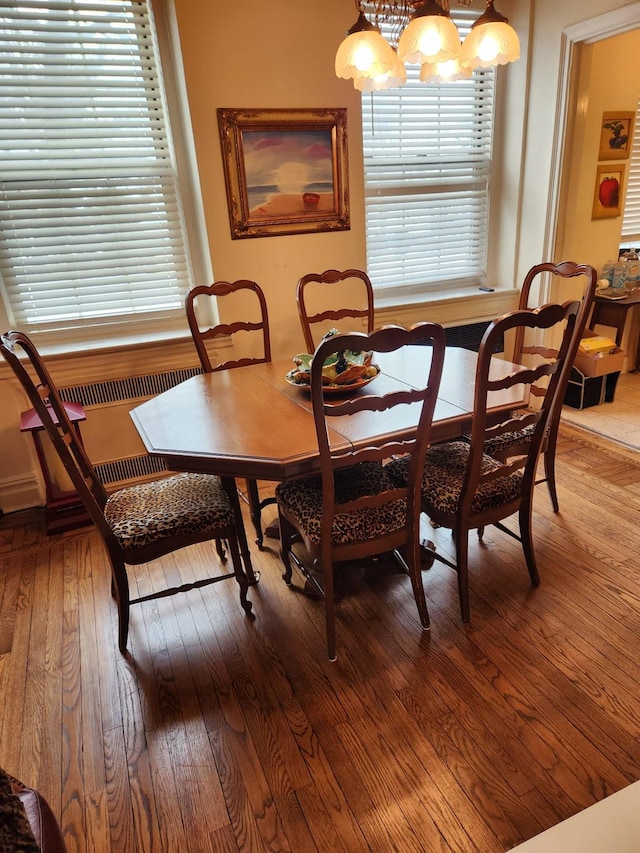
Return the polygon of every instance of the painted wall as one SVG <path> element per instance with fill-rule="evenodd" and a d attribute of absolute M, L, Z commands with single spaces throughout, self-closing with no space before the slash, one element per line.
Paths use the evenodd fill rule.
<path fill-rule="evenodd" d="M 332 268 L 365 267 L 362 149 L 359 97 L 352 86 L 336 78 L 332 68 L 336 46 L 355 18 L 354 3 L 341 0 L 324 0 L 321 13 L 318 6 L 289 0 L 252 1 L 240 3 L 213 3 L 209 0 L 174 0 L 199 173 L 214 275 L 215 279 L 253 278 L 266 290 L 271 323 L 272 347 L 275 356 L 302 350 L 295 300 L 295 289 L 298 278 L 306 272 Z M 351 230 L 332 233 L 318 233 L 236 240 L 231 240 L 216 112 L 217 107 L 241 108 L 346 107 L 348 118 L 348 151 L 350 186 Z"/>

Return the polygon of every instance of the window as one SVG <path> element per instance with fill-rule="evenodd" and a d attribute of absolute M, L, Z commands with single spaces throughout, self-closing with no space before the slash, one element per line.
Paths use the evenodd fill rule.
<path fill-rule="evenodd" d="M 362 95 L 367 246 L 367 267 L 378 299 L 397 295 L 401 287 L 403 298 L 451 287 L 477 287 L 485 282 L 495 70 L 476 71 L 471 79 L 445 83 L 420 83 L 418 66 L 407 66 L 408 81 L 405 87 Z M 467 10 L 451 10 L 452 17 L 463 38 L 478 14 Z"/>
<path fill-rule="evenodd" d="M 0 4 L 0 280 L 12 323 L 29 334 L 64 334 L 65 339 L 112 337 L 131 329 L 132 317 L 139 330 L 165 329 L 179 318 L 184 326 L 184 296 L 191 285 L 190 259 L 184 232 L 181 200 L 168 125 L 151 11 L 143 0 L 19 0 Z"/>
<path fill-rule="evenodd" d="M 624 208 L 621 238 L 626 245 L 630 243 L 640 246 L 640 128 L 638 124 L 640 117 L 640 101 L 639 99 L 631 151 L 628 167 L 627 188 Z"/>

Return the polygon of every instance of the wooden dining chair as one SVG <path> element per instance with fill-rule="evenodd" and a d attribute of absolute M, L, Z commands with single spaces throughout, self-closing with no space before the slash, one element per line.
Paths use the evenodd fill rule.
<path fill-rule="evenodd" d="M 408 330 L 394 325 L 369 334 L 359 333 L 343 334 L 327 339 L 318 349 L 311 366 L 311 397 L 320 458 L 320 475 L 283 482 L 276 487 L 285 583 L 292 584 L 292 560 L 313 588 L 324 598 L 328 655 L 330 660 L 336 660 L 334 589 L 334 569 L 341 562 L 393 551 L 410 577 L 422 628 L 429 629 L 429 617 L 421 579 L 419 534 L 421 465 L 429 442 L 431 425 L 443 364 L 445 339 L 443 329 L 436 324 L 421 323 Z M 415 370 L 409 386 L 379 376 L 368 387 L 336 397 L 323 394 L 322 367 L 326 357 L 345 350 L 374 352 L 387 353 L 418 342 L 428 346 L 416 347 Z M 408 481 L 400 486 L 393 483 L 385 472 L 382 462 L 397 453 L 409 455 Z M 411 403 L 420 407 L 418 426 L 407 435 L 402 432 L 403 414 Z M 296 534 L 301 538 L 314 565 L 311 569 L 291 547 Z M 332 426 L 350 438 L 339 446 L 331 446 L 329 437 Z M 384 425 L 385 438 L 375 439 L 375 421 Z M 321 571 L 321 580 L 314 569 L 317 565 Z M 390 423 L 397 425 L 390 435 Z"/>
<path fill-rule="evenodd" d="M 423 471 L 421 501 L 423 511 L 437 526 L 452 529 L 456 554 L 455 564 L 431 548 L 432 557 L 457 570 L 462 621 L 470 620 L 468 570 L 468 532 L 476 528 L 481 536 L 485 526 L 492 524 L 521 541 L 532 584 L 537 586 L 539 582 L 532 537 L 532 506 L 537 465 L 558 386 L 562 380 L 580 309 L 580 301 L 574 300 L 562 304 L 550 304 L 534 310 L 518 310 L 493 321 L 485 333 L 479 348 L 470 439 L 450 441 L 430 447 L 427 452 Z M 556 356 L 528 369 L 507 362 L 492 364 L 492 358 L 503 335 L 513 331 L 516 335 L 526 331 L 557 334 L 561 338 Z M 543 378 L 546 382 L 545 393 L 540 397 L 538 409 L 506 414 L 505 420 L 496 424 L 488 413 L 491 394 L 497 391 L 540 384 Z M 514 431 L 532 429 L 528 442 L 514 446 L 504 463 L 484 452 L 488 443 Z M 409 462 L 405 459 L 395 459 L 385 467 L 389 475 L 396 483 L 407 484 L 409 476 Z M 519 519 L 519 536 L 501 522 L 517 512 Z"/>
<path fill-rule="evenodd" d="M 519 299 L 519 309 L 532 309 L 532 294 L 544 275 L 551 275 L 555 301 L 563 295 L 562 291 L 570 289 L 571 293 L 565 294 L 573 298 L 581 297 L 580 309 L 575 326 L 573 339 L 570 343 L 567 355 L 567 367 L 557 385 L 556 396 L 552 404 L 542 450 L 544 476 L 536 480 L 536 484 L 546 482 L 554 513 L 559 511 L 555 472 L 556 446 L 564 399 L 570 376 L 571 370 L 593 301 L 597 282 L 597 271 L 593 266 L 566 261 L 558 264 L 544 263 L 533 266 L 525 277 Z M 523 328 L 517 328 L 511 360 L 516 363 L 530 364 L 544 360 L 556 359 L 558 351 L 553 341 L 548 343 L 530 339 Z M 500 460 L 505 459 L 514 446 L 529 443 L 533 433 L 533 425 L 524 430 L 496 438 L 487 443 L 486 452 Z M 530 389 L 534 407 L 539 397 L 545 394 L 545 389 L 535 386 Z M 570 279 L 581 279 L 578 283 L 566 281 Z"/>
<path fill-rule="evenodd" d="M 308 353 L 313 353 L 328 329 L 329 324 L 338 323 L 346 318 L 354 320 L 366 321 L 366 331 L 371 332 L 374 328 L 374 296 L 370 279 L 364 271 L 356 269 L 337 270 L 330 269 L 320 273 L 309 273 L 299 279 L 296 293 L 297 307 L 306 346 Z M 343 305 L 340 291 L 360 281 L 359 290 L 363 291 L 362 307 L 357 307 L 352 304 Z M 340 306 L 319 310 L 311 309 L 312 305 L 327 304 Z M 312 326 L 316 326 L 318 333 L 313 333 Z M 343 328 L 338 331 L 355 331 Z"/>
<path fill-rule="evenodd" d="M 248 280 L 238 280 L 234 282 L 220 281 L 196 287 L 188 293 L 186 301 L 186 313 L 192 337 L 204 372 L 207 373 L 271 361 L 271 349 L 267 306 L 263 291 L 256 282 Z M 202 323 L 202 315 L 216 316 L 221 299 L 232 296 L 249 298 L 249 305 L 243 305 L 251 316 L 252 309 L 256 317 L 251 320 L 239 320 L 228 323 Z M 256 543 L 262 551 L 263 546 L 262 511 L 266 506 L 275 503 L 275 498 L 270 497 L 260 500 L 257 480 L 248 478 L 245 483 L 250 514 L 256 533 Z M 258 344 L 253 350 L 253 354 L 239 355 L 229 359 L 215 354 L 214 346 L 222 347 L 230 338 L 234 344 L 245 333 L 258 338 Z"/>
<path fill-rule="evenodd" d="M 45 429 L 57 454 L 104 542 L 110 560 L 112 576 L 111 591 L 116 600 L 118 611 L 118 643 L 121 653 L 125 654 L 128 638 L 130 605 L 194 589 L 234 577 L 240 588 L 241 605 L 247 614 L 252 610 L 247 597 L 248 583 L 239 552 L 233 504 L 237 497 L 232 486 L 228 495 L 219 477 L 212 475 L 181 473 L 151 482 L 122 488 L 109 495 L 99 479 L 70 421 L 59 394 L 33 342 L 22 332 L 11 331 L 1 336 L 0 350 L 22 386 Z M 174 551 L 196 543 L 223 539 L 228 542 L 233 571 L 134 598 L 130 597 L 127 566 L 147 563 Z M 26 362 L 18 356 L 18 347 L 26 354 Z"/>

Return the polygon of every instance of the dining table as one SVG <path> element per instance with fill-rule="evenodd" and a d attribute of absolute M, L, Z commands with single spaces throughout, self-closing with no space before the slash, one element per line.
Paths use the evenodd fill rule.
<path fill-rule="evenodd" d="M 130 415 L 149 455 L 163 459 L 169 470 L 215 474 L 221 477 L 234 504 L 241 553 L 249 578 L 254 576 L 236 489 L 229 487 L 235 478 L 250 478 L 278 482 L 319 472 L 319 453 L 309 389 L 289 382 L 287 375 L 293 366 L 292 360 L 280 360 L 195 375 L 132 409 Z M 458 438 L 470 431 L 473 410 L 477 352 L 457 347 L 447 347 L 432 427 L 433 443 Z M 415 433 L 419 412 L 418 404 L 395 407 L 392 412 L 365 412 L 333 418 L 329 436 L 332 448 L 363 446 L 375 438 L 408 437 Z M 413 345 L 391 353 L 375 355 L 380 370 L 372 385 L 349 391 L 353 394 L 383 393 L 413 385 L 431 357 L 429 346 Z M 490 393 L 489 415 L 497 421 L 507 412 L 527 404 L 527 389 L 520 384 L 507 389 Z M 495 355 L 491 363 L 491 377 L 497 379 L 513 370 L 514 365 Z"/>

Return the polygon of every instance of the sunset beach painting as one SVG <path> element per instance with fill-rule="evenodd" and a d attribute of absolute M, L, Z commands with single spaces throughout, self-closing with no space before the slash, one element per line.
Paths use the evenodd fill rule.
<path fill-rule="evenodd" d="M 330 130 L 305 131 L 244 131 L 243 136 L 243 146 L 249 213 L 250 217 L 268 217 L 287 215 L 316 215 L 321 209 L 332 213 L 334 206 L 332 134 Z"/>
<path fill-rule="evenodd" d="M 332 230 L 344 230 L 350 228 L 346 154 L 346 109 L 234 110 L 219 108 L 218 114 L 230 218 L 233 238 Z"/>

